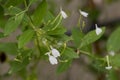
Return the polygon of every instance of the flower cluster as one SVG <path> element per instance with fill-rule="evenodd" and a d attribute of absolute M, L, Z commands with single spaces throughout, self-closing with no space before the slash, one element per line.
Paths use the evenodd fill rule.
<path fill-rule="evenodd" d="M 60 52 L 56 49 L 51 46 L 50 45 L 51 50 L 45 54 L 48 55 L 50 63 L 53 65 L 56 64 L 58 64 L 57 57 L 61 56 L 60 55 Z"/>

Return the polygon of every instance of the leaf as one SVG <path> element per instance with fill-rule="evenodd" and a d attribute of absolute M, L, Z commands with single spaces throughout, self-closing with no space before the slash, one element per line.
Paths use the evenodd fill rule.
<path fill-rule="evenodd" d="M 95 30 L 91 31 L 83 37 L 82 41 L 79 47 L 80 48 L 81 48 L 90 44 L 94 42 L 100 38 L 103 34 L 105 31 L 105 27 L 102 28 L 102 33 L 98 35 L 96 35 Z"/>
<path fill-rule="evenodd" d="M 22 10 L 21 9 L 17 7 L 12 6 L 8 8 L 6 14 L 11 15 L 15 15 L 21 12 Z"/>
<path fill-rule="evenodd" d="M 12 43 L 8 42 L 10 43 L 0 43 L 0 51 L 10 54 L 15 55 L 17 55 L 17 48 L 18 50 L 17 45 L 16 43 Z"/>
<path fill-rule="evenodd" d="M 47 34 L 50 35 L 60 35 L 65 33 L 66 31 L 66 29 L 62 27 L 57 27 L 55 30 L 47 31 Z"/>
<path fill-rule="evenodd" d="M 20 24 L 24 16 L 24 13 L 20 13 L 20 14 L 14 17 L 9 18 L 9 19 L 6 24 L 5 26 L 4 33 L 5 36 L 10 34 L 12 32 L 16 30 L 16 29 Z"/>
<path fill-rule="evenodd" d="M 116 55 L 110 57 L 110 61 L 113 66 L 120 67 L 120 54 L 116 54 Z"/>
<path fill-rule="evenodd" d="M 7 0 L 6 4 L 5 5 L 6 7 L 15 6 L 20 4 L 25 0 Z"/>
<path fill-rule="evenodd" d="M 76 47 L 79 47 L 80 43 L 81 45 L 82 39 L 84 36 L 84 35 L 81 31 L 77 29 L 73 29 L 72 32 L 72 36 L 74 44 L 75 42 Z"/>
<path fill-rule="evenodd" d="M 0 38 L 3 38 L 4 37 L 4 33 L 0 32 Z"/>
<path fill-rule="evenodd" d="M 29 29 L 30 30 L 26 30 L 22 35 L 21 34 L 18 40 L 18 48 L 21 48 L 27 43 L 31 40 L 35 32 L 33 30 Z"/>
<path fill-rule="evenodd" d="M 58 66 L 57 71 L 58 74 L 64 72 L 65 71 L 70 67 L 72 60 L 70 60 L 68 61 L 63 63 L 62 61 Z"/>
<path fill-rule="evenodd" d="M 119 80 L 117 73 L 113 70 L 110 70 L 108 73 L 107 80 Z"/>
<path fill-rule="evenodd" d="M 0 28 L 3 28 L 5 24 L 4 12 L 4 8 L 0 5 Z"/>
<path fill-rule="evenodd" d="M 78 54 L 77 53 L 76 54 L 74 50 L 70 48 L 66 48 L 62 54 L 63 57 L 67 57 L 65 58 L 68 59 L 79 58 Z"/>
<path fill-rule="evenodd" d="M 54 19 L 54 18 L 53 14 L 49 11 L 48 10 L 44 19 L 44 21 L 46 24 L 52 20 Z"/>
<path fill-rule="evenodd" d="M 10 62 L 11 67 L 9 71 L 10 74 L 17 72 L 21 70 L 27 66 L 29 62 L 29 58 L 28 57 L 26 58 L 22 61 L 16 61 L 16 60 L 11 62 L 11 64 Z"/>
<path fill-rule="evenodd" d="M 51 31 L 54 30 L 59 27 L 61 27 L 62 18 L 61 14 L 58 14 L 57 17 L 56 17 L 52 20 L 49 21 L 45 27 L 42 28 L 45 30 Z"/>
<path fill-rule="evenodd" d="M 118 28 L 112 33 L 107 42 L 107 50 L 110 51 L 116 51 L 120 50 L 120 44 L 119 46 L 120 36 L 120 27 Z"/>
<path fill-rule="evenodd" d="M 35 26 L 39 26 L 41 23 L 46 14 L 47 10 L 47 4 L 46 0 L 42 0 L 42 2 L 38 5 L 33 14 L 33 22 Z"/>

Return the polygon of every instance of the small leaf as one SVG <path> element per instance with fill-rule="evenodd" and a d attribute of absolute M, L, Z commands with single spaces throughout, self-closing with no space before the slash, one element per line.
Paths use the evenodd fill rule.
<path fill-rule="evenodd" d="M 27 66 L 29 62 L 29 58 L 28 57 L 26 58 L 22 61 L 13 61 L 10 63 L 11 67 L 9 71 L 10 74 L 17 72 L 21 70 Z"/>
<path fill-rule="evenodd" d="M 48 22 L 46 26 L 42 29 L 47 30 L 49 31 L 54 30 L 59 27 L 61 27 L 62 18 L 61 14 L 58 14 L 57 17 L 56 17 L 52 20 Z"/>
<path fill-rule="evenodd" d="M 8 8 L 6 14 L 9 15 L 14 15 L 20 13 L 22 10 L 21 9 L 17 7 L 12 6 Z"/>
<path fill-rule="evenodd" d="M 100 38 L 103 34 L 105 31 L 105 27 L 102 28 L 102 33 L 98 35 L 96 35 L 95 30 L 91 31 L 86 35 L 84 36 L 80 45 L 79 48 L 81 48 L 94 42 Z"/>
<path fill-rule="evenodd" d="M 62 54 L 63 57 L 66 57 L 67 60 L 67 58 L 70 59 L 75 58 L 79 58 L 79 57 L 77 53 L 76 54 L 74 50 L 70 48 L 66 48 L 64 52 Z"/>
<path fill-rule="evenodd" d="M 120 67 L 120 54 L 116 54 L 116 55 L 110 57 L 110 61 L 113 66 Z"/>
<path fill-rule="evenodd" d="M 9 19 L 6 24 L 5 27 L 4 31 L 4 35 L 8 35 L 12 32 L 16 30 L 16 29 L 20 24 L 24 16 L 24 13 L 19 13 L 21 14 L 17 15 L 14 17 L 9 18 Z"/>
<path fill-rule="evenodd" d="M 33 22 L 35 26 L 39 26 L 41 23 L 46 14 L 47 10 L 47 4 L 46 0 L 42 0 L 42 1 L 35 10 L 35 12 L 33 14 Z"/>
<path fill-rule="evenodd" d="M 26 31 L 21 35 L 20 36 L 18 40 L 18 48 L 21 48 L 27 43 L 31 40 L 35 32 L 32 30 L 30 29 Z"/>
<path fill-rule="evenodd" d="M 7 0 L 5 6 L 7 7 L 11 6 L 15 6 L 20 4 L 25 0 Z"/>
<path fill-rule="evenodd" d="M 77 29 L 73 29 L 72 32 L 72 37 L 74 42 L 76 46 L 76 47 L 80 46 L 80 45 L 82 41 L 82 37 L 83 39 L 84 35 L 81 31 Z"/>
<path fill-rule="evenodd" d="M 6 52 L 6 53 L 14 55 L 17 55 L 17 48 L 18 50 L 17 45 L 16 43 L 0 43 L 0 51 Z"/>
<path fill-rule="evenodd" d="M 72 60 L 70 60 L 68 61 L 63 63 L 62 61 L 58 66 L 57 71 L 58 74 L 64 72 L 65 71 L 70 67 Z"/>
<path fill-rule="evenodd" d="M 120 50 L 120 44 L 119 46 L 120 36 L 120 27 L 118 28 L 112 33 L 107 42 L 107 50 L 110 51 L 116 51 Z"/>
<path fill-rule="evenodd" d="M 66 31 L 66 29 L 62 27 L 58 27 L 54 30 L 48 31 L 47 34 L 50 35 L 57 35 L 64 34 Z"/>
<path fill-rule="evenodd" d="M 118 75 L 115 71 L 116 70 L 110 70 L 107 75 L 108 75 L 106 80 L 119 80 Z"/>

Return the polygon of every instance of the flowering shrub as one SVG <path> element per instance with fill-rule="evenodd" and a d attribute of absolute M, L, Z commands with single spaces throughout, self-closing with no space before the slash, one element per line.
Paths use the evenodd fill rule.
<path fill-rule="evenodd" d="M 47 0 L 43 0 L 39 3 L 38 0 L 6 0 L 0 0 L 0 29 L 2 30 L 0 33 L 0 38 L 3 39 L 11 35 L 18 27 L 22 33 L 15 37 L 17 41 L 13 42 L 8 42 L 0 43 L 0 51 L 16 57 L 14 59 L 9 61 L 11 67 L 10 68 L 8 72 L 10 74 L 20 71 L 26 68 L 29 63 L 33 61 L 36 63 L 40 61 L 40 60 L 44 60 L 50 62 L 51 65 L 55 65 L 58 64 L 58 67 L 57 72 L 60 73 L 68 69 L 74 59 L 79 57 L 82 54 L 84 54 L 92 59 L 96 63 L 92 66 L 98 70 L 101 69 L 101 71 L 115 70 L 116 69 L 120 67 L 120 64 L 119 59 L 120 55 L 118 54 L 114 54 L 117 53 L 120 49 L 120 44 L 119 46 L 120 37 L 119 32 L 120 34 L 120 28 L 119 28 L 113 32 L 107 42 L 107 50 L 108 54 L 104 57 L 98 57 L 94 54 L 92 54 L 91 44 L 95 42 L 97 40 L 103 35 L 105 31 L 105 27 L 101 27 L 101 28 L 95 24 L 95 30 L 90 31 L 86 34 L 83 33 L 81 29 L 73 29 L 71 33 L 73 34 L 70 36 L 65 35 L 66 30 L 63 26 L 62 24 L 62 20 L 68 18 L 66 17 L 70 17 L 64 12 L 62 8 L 60 8 L 60 11 L 57 16 L 54 16 L 48 9 L 48 5 L 46 1 Z M 80 12 L 80 16 L 87 17 L 89 17 L 89 14 L 81 10 L 77 10 Z M 38 3 L 34 10 L 31 11 L 31 6 L 35 5 L 34 4 L 34 3 Z M 71 46 L 67 45 L 70 41 L 71 41 L 75 44 Z M 28 43 L 33 43 L 32 48 L 27 45 Z"/>

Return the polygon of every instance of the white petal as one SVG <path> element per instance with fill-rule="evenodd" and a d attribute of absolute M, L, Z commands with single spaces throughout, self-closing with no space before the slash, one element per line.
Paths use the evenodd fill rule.
<path fill-rule="evenodd" d="M 60 56 L 60 54 L 58 50 L 53 48 L 51 51 L 52 51 L 52 55 L 55 57 L 56 57 Z"/>
<path fill-rule="evenodd" d="M 108 70 L 112 69 L 112 66 L 108 66 L 106 67 L 104 68 Z"/>
<path fill-rule="evenodd" d="M 49 60 L 52 65 L 57 64 L 58 64 L 58 63 L 57 59 L 53 56 L 50 55 L 49 58 Z"/>
<path fill-rule="evenodd" d="M 115 53 L 114 51 L 110 51 L 109 53 L 112 57 L 113 55 L 114 57 Z"/>
<path fill-rule="evenodd" d="M 103 30 L 96 25 L 98 24 L 95 24 L 96 30 L 96 34 L 99 35 L 102 31 Z"/>
<path fill-rule="evenodd" d="M 88 15 L 88 13 L 80 10 L 79 11 L 82 16 L 87 17 Z"/>
<path fill-rule="evenodd" d="M 68 17 L 66 13 L 62 10 L 60 11 L 62 12 L 60 12 L 63 18 L 66 19 Z"/>

